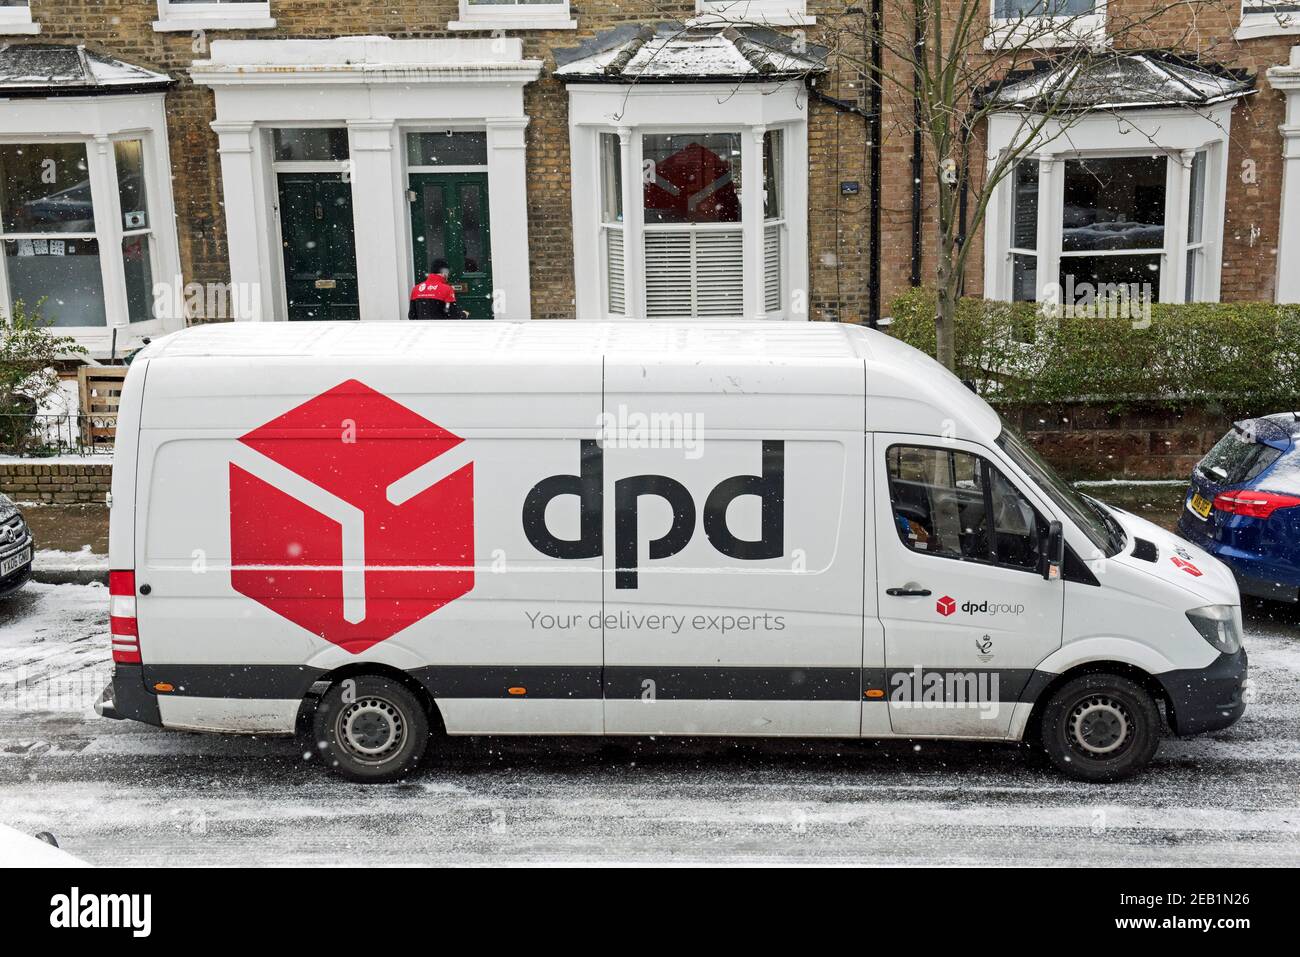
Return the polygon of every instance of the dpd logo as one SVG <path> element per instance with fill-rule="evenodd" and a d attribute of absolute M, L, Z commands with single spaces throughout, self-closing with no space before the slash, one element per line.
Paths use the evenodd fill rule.
<path fill-rule="evenodd" d="M 945 595 L 937 600 L 936 605 L 936 610 L 941 616 L 948 617 L 955 613 L 956 609 L 956 602 L 952 597 Z"/>
<path fill-rule="evenodd" d="M 356 380 L 348 380 L 241 437 L 240 442 L 259 456 L 239 455 L 249 468 L 230 463 L 232 586 L 238 592 L 354 655 L 406 628 L 474 588 L 473 463 L 449 468 L 440 458 L 463 439 Z"/>

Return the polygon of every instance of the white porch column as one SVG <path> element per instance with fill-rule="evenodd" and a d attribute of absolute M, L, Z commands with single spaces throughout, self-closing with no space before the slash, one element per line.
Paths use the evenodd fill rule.
<path fill-rule="evenodd" d="M 359 309 L 360 319 L 376 321 L 404 319 L 407 314 L 409 274 L 404 236 L 408 204 L 404 201 L 405 191 L 398 181 L 394 148 L 397 131 L 395 120 L 348 120 Z"/>
<path fill-rule="evenodd" d="M 495 320 L 522 321 L 531 318 L 531 299 L 525 130 L 528 123 L 527 116 L 486 119 L 490 234 L 493 286 L 493 311 Z"/>
<path fill-rule="evenodd" d="M 1275 301 L 1279 303 L 1300 303 L 1300 270 L 1295 267 L 1300 260 L 1300 46 L 1291 47 L 1289 65 L 1270 68 L 1267 72 L 1270 86 L 1286 93 L 1285 121 L 1279 128 L 1282 138 L 1283 174 L 1277 251 Z"/>
<path fill-rule="evenodd" d="M 633 150 L 639 143 L 639 137 L 634 137 L 631 128 L 619 127 L 617 131 L 620 145 L 623 220 L 624 290 L 624 314 L 626 318 L 644 317 L 644 292 L 643 269 L 644 247 L 641 225 L 642 218 L 643 186 L 639 148 Z"/>
<path fill-rule="evenodd" d="M 1057 289 L 1056 300 L 1058 305 L 1062 303 L 1065 291 L 1060 285 L 1060 270 L 1061 224 L 1063 197 L 1063 178 L 1062 161 L 1053 154 L 1039 154 L 1039 172 L 1037 236 L 1037 299 L 1044 300 L 1044 293 L 1049 287 Z"/>
<path fill-rule="evenodd" d="M 742 192 L 741 198 L 743 243 L 743 316 L 758 319 L 765 318 L 763 227 L 763 141 L 767 126 L 758 125 L 750 128 L 748 137 L 743 135 L 741 144 Z"/>
<path fill-rule="evenodd" d="M 259 222 L 257 200 L 263 189 L 256 158 L 256 130 L 252 122 L 214 121 L 210 126 L 218 134 L 223 187 L 224 210 L 233 298 L 251 305 L 252 321 L 275 319 L 274 288 L 269 269 L 279 269 L 282 258 L 278 249 L 271 250 Z M 242 287 L 253 291 L 242 298 L 235 294 Z"/>

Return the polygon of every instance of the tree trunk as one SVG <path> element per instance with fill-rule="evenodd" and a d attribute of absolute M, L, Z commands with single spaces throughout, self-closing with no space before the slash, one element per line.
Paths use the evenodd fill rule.
<path fill-rule="evenodd" d="M 956 286 L 953 273 L 953 245 L 945 236 L 941 236 L 938 249 L 936 312 L 935 319 L 936 341 L 936 359 L 949 370 L 956 372 Z"/>

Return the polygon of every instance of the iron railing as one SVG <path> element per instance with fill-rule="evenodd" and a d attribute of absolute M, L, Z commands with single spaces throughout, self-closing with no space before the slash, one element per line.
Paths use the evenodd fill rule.
<path fill-rule="evenodd" d="M 34 461 L 57 455 L 103 455 L 107 458 L 112 455 L 117 414 L 91 416 L 72 412 L 68 413 L 0 413 L 0 454 L 30 458 Z"/>

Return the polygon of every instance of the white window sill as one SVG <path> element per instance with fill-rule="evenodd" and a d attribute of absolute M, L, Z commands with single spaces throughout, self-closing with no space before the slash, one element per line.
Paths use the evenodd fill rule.
<path fill-rule="evenodd" d="M 274 29 L 277 25 L 276 19 L 268 17 L 180 17 L 154 21 L 152 27 L 155 32 L 184 32 L 188 33 L 203 30 L 247 30 Z"/>
<path fill-rule="evenodd" d="M 1110 40 L 1106 32 L 1104 16 L 1094 19 L 1090 18 L 1079 18 L 1055 31 L 1049 25 L 1032 20 L 994 21 L 983 41 L 985 51 L 995 51 L 1010 48 L 1022 48 L 1047 50 L 1085 45 L 1096 47 L 1109 46 Z"/>
<path fill-rule="evenodd" d="M 8 23 L 0 22 L 0 35 L 35 35 L 41 33 L 41 27 L 39 23 L 26 22 L 14 23 Z"/>
<path fill-rule="evenodd" d="M 517 31 L 540 30 L 577 30 L 577 20 L 565 17 L 476 17 L 465 20 L 450 21 L 447 28 L 454 31 L 485 31 L 496 30 Z"/>
<path fill-rule="evenodd" d="M 817 21 L 815 16 L 790 13 L 755 14 L 747 17 L 731 17 L 715 11 L 698 15 L 686 21 L 686 27 L 717 27 L 734 23 L 770 26 L 807 26 L 816 25 Z"/>
<path fill-rule="evenodd" d="M 1300 13 L 1272 14 L 1257 13 L 1243 15 L 1241 24 L 1235 30 L 1234 39 L 1240 40 L 1267 37 L 1300 35 Z"/>

